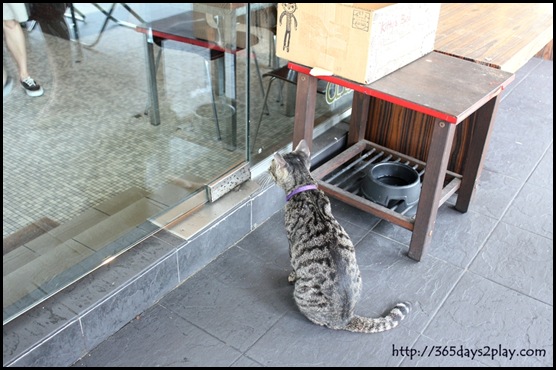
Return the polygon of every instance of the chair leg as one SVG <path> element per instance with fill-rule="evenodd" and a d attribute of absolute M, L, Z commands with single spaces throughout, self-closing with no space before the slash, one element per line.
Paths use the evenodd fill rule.
<path fill-rule="evenodd" d="M 221 140 L 221 133 L 219 125 L 218 115 L 217 110 L 215 93 L 213 88 L 210 63 L 212 62 L 209 60 L 205 59 L 205 68 L 207 73 L 207 77 L 211 93 L 212 101 L 213 113 L 215 120 L 215 126 L 217 134 L 217 140 Z"/>
<path fill-rule="evenodd" d="M 278 67 L 278 58 L 276 55 L 276 34 L 272 33 L 272 34 L 269 41 L 269 67 L 273 69 L 277 69 Z"/>
<path fill-rule="evenodd" d="M 250 151 L 254 151 L 255 147 L 255 145 L 259 130 L 262 120 L 263 115 L 265 111 L 264 107 L 267 105 L 267 101 L 269 96 L 271 86 L 273 82 L 276 78 L 271 76 L 264 99 L 263 107 L 260 114 L 258 121 L 253 134 L 252 145 L 252 150 Z"/>
<path fill-rule="evenodd" d="M 98 10 L 106 16 L 106 17 L 102 26 L 95 41 L 89 44 L 81 43 L 83 46 L 91 48 L 95 46 L 100 40 L 110 20 L 115 21 L 117 22 L 117 18 L 116 20 L 112 15 L 114 11 L 116 6 L 119 3 L 113 3 L 108 12 L 101 7 L 98 3 L 92 3 Z"/>
<path fill-rule="evenodd" d="M 258 62 L 257 56 L 253 48 L 252 51 L 254 58 L 253 57 L 254 60 L 258 78 L 261 90 L 261 93 L 264 94 L 264 85 L 262 79 L 262 74 L 261 74 Z M 270 112 L 268 106 L 265 99 L 265 102 L 263 108 L 267 113 L 268 115 Z"/>
<path fill-rule="evenodd" d="M 162 48 L 161 49 L 160 47 L 155 60 L 155 75 L 157 71 L 159 66 L 162 53 Z M 148 115 L 150 107 L 150 101 L 147 101 L 146 107 L 144 113 L 144 115 Z"/>

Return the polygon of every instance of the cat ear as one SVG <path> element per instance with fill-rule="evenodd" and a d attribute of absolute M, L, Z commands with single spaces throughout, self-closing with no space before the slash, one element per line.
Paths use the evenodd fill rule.
<path fill-rule="evenodd" d="M 286 167 L 286 162 L 285 160 L 280 153 L 276 152 L 275 154 L 274 152 L 274 159 L 276 162 L 276 163 L 278 166 L 283 168 Z"/>
<path fill-rule="evenodd" d="M 300 151 L 304 152 L 310 159 L 310 151 L 305 139 L 302 139 L 297 146 L 295 150 L 296 151 Z"/>

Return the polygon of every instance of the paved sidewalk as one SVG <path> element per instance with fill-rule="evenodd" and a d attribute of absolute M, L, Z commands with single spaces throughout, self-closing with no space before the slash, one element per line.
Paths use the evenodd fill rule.
<path fill-rule="evenodd" d="M 333 212 L 355 242 L 364 288 L 356 313 L 363 315 L 381 315 L 401 299 L 411 301 L 414 309 L 400 327 L 381 334 L 357 334 L 332 330 L 312 324 L 296 310 L 287 276 L 290 270 L 282 210 L 274 216 L 73 365 L 86 367 L 109 366 L 409 366 L 553 366 L 553 62 L 535 58 L 522 68 L 503 96 L 480 184 L 469 212 L 461 214 L 448 202 L 440 208 L 434 237 L 427 255 L 418 263 L 406 257 L 410 232 L 333 199 Z"/>

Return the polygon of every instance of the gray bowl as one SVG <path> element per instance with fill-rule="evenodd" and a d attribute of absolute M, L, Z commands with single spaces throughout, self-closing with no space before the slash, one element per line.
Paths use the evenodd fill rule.
<path fill-rule="evenodd" d="M 389 208 L 400 201 L 404 202 L 395 210 L 401 211 L 414 205 L 418 202 L 421 189 L 420 177 L 418 172 L 411 166 L 400 162 L 381 162 L 373 165 L 366 170 L 366 173 L 361 185 L 361 191 L 366 198 L 374 202 Z"/>

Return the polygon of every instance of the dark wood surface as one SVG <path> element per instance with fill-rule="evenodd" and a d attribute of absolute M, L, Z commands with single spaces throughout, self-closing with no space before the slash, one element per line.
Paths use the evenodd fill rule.
<path fill-rule="evenodd" d="M 368 85 L 362 85 L 332 76 L 318 78 L 335 83 L 373 97 L 379 98 L 384 101 L 453 123 L 459 123 L 466 118 L 494 96 L 498 95 L 514 79 L 514 75 L 510 73 L 436 52 L 432 52 Z M 289 67 L 294 70 L 306 74 L 310 73 L 310 68 L 290 62 Z"/>

